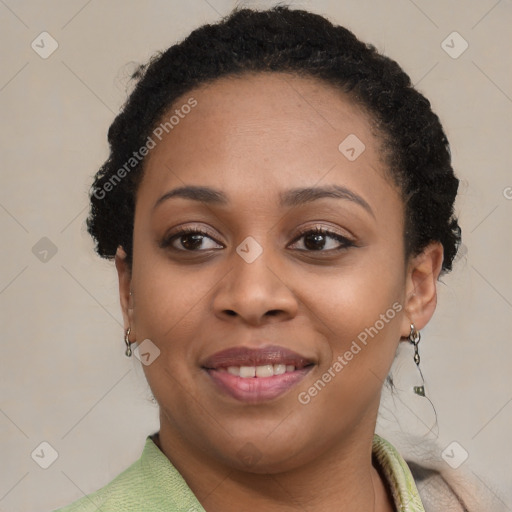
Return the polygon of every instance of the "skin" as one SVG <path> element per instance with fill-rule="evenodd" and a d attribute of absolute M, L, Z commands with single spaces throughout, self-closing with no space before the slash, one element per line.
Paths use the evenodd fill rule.
<path fill-rule="evenodd" d="M 183 476 L 207 512 L 256 510 L 275 511 L 394 511 L 381 476 L 372 464 L 371 448 L 382 387 L 400 341 L 408 336 L 411 322 L 421 330 L 430 319 L 436 307 L 436 285 L 443 258 L 442 245 L 433 242 L 420 255 L 404 258 L 404 207 L 398 190 L 388 177 L 380 139 L 367 114 L 336 89 L 319 81 L 276 72 L 219 80 L 191 91 L 172 107 L 177 108 L 193 96 L 199 104 L 148 154 L 144 175 L 137 193 L 132 268 L 127 265 L 123 248 L 117 249 L 116 262 L 125 327 L 131 327 L 130 341 L 150 339 L 160 350 L 160 356 L 143 369 L 160 409 L 159 446 Z M 266 344 L 281 345 L 316 361 L 314 367 L 298 385 L 275 399 L 261 403 L 244 403 L 218 391 L 200 363 L 218 351 L 237 346 L 260 347 Z M 397 301 L 403 308 L 306 406 L 298 402 L 298 393 L 311 387 L 367 326 L 372 326 Z M 364 199 L 373 213 L 349 199 L 323 198 L 294 207 L 279 207 L 278 194 L 294 187 L 341 185 Z M 214 187 L 228 195 L 229 203 L 220 205 L 176 197 L 154 205 L 166 192 L 186 184 Z M 160 247 L 161 240 L 173 233 L 179 225 L 209 230 L 194 251 L 186 251 L 187 237 L 174 239 L 174 249 Z M 329 235 L 307 244 L 298 229 L 320 226 L 351 239 L 354 245 L 335 251 L 341 244 Z M 349 134 L 355 134 L 367 147 L 355 161 L 349 161 L 337 148 Z M 254 238 L 264 251 L 254 262 L 248 264 L 235 250 L 248 235 Z M 249 466 L 239 454 L 240 450 L 258 454 Z"/>

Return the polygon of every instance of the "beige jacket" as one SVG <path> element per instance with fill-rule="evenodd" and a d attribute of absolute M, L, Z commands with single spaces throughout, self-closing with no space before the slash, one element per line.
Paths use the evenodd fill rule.
<path fill-rule="evenodd" d="M 404 457 L 411 471 L 426 512 L 510 512 L 510 509 L 500 496 L 500 492 L 482 477 L 474 473 L 466 461 L 454 470 L 441 456 L 442 449 L 433 442 L 424 438 L 409 438 L 406 442 L 395 441 L 395 445 Z"/>

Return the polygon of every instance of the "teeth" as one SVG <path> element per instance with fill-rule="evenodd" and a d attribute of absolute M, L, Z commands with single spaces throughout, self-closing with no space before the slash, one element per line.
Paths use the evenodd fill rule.
<path fill-rule="evenodd" d="M 269 365 L 260 366 L 256 367 L 256 376 L 259 377 L 270 377 L 274 375 L 273 369 L 273 365 L 269 364 Z"/>
<path fill-rule="evenodd" d="M 274 363 L 273 368 L 274 375 L 280 375 L 285 373 L 286 371 L 286 365 L 282 364 L 275 364 Z"/>
<path fill-rule="evenodd" d="M 255 377 L 256 373 L 256 367 L 242 366 L 239 369 L 239 373 L 240 377 L 245 378 L 250 378 Z"/>
<path fill-rule="evenodd" d="M 281 375 L 287 372 L 291 372 L 295 371 L 295 365 L 273 364 L 275 365 L 267 364 L 269 365 L 256 366 L 231 366 L 227 367 L 227 372 L 229 374 L 243 378 L 264 377 L 271 377 L 275 375 Z M 226 371 L 224 368 L 219 368 L 219 371 Z"/>

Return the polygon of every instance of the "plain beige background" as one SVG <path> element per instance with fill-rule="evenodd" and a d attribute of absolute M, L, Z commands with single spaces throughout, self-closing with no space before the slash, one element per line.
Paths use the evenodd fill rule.
<path fill-rule="evenodd" d="M 126 97 L 127 79 L 135 62 L 144 62 L 154 51 L 164 49 L 204 22 L 214 22 L 234 8 L 235 2 L 224 0 L 153 1 L 139 2 L 85 0 L 44 2 L 0 0 L 1 67 L 0 72 L 1 150 L 0 226 L 2 230 L 0 292 L 2 331 L 0 426 L 0 511 L 47 511 L 70 502 L 106 484 L 140 455 L 146 436 L 158 429 L 157 410 L 137 359 L 125 358 L 114 265 L 98 258 L 84 226 L 88 204 L 87 193 L 94 173 L 107 156 L 106 130 Z M 438 414 L 438 426 L 428 435 L 435 418 L 430 404 L 410 391 L 418 380 L 409 346 L 402 346 L 395 363 L 396 396 L 387 393 L 377 431 L 397 442 L 408 432 L 434 439 L 440 447 L 436 457 L 455 440 L 454 458 L 469 457 L 460 467 L 472 471 L 512 509 L 512 464 L 510 435 L 512 415 L 512 269 L 512 191 L 511 152 L 512 112 L 511 49 L 512 1 L 343 0 L 290 2 L 325 15 L 400 62 L 440 116 L 451 143 L 454 165 L 462 183 L 457 207 L 463 232 L 464 247 L 453 272 L 441 280 L 438 312 L 422 334 L 421 355 L 427 390 Z M 45 30 L 59 43 L 56 51 L 44 60 L 30 45 Z M 50 443 L 58 458 L 45 470 L 30 455 L 43 451 L 48 458 L 53 450 L 40 442 Z M 270 6 L 276 2 L 239 2 L 251 6 Z M 441 47 L 449 35 L 452 57 Z M 466 40 L 469 46 L 464 53 L 453 59 Z"/>

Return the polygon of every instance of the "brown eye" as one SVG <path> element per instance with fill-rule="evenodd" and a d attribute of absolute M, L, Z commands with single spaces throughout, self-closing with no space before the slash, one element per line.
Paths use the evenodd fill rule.
<path fill-rule="evenodd" d="M 308 251 L 325 252 L 333 250 L 339 250 L 354 246 L 353 242 L 347 238 L 334 232 L 321 228 L 316 228 L 303 231 L 299 237 L 295 240 L 305 239 L 303 243 L 304 248 L 300 248 L 297 250 Z M 334 242 L 329 242 L 329 239 L 336 241 Z"/>
<path fill-rule="evenodd" d="M 181 235 L 178 239 L 183 247 L 188 250 L 194 250 L 199 249 L 203 241 L 204 235 L 198 234 L 191 234 L 187 234 Z"/>
<path fill-rule="evenodd" d="M 160 248 L 170 248 L 177 251 L 198 252 L 201 250 L 210 250 L 219 248 L 219 244 L 206 232 L 200 229 L 186 228 L 164 238 L 160 244 Z M 201 244 L 207 240 L 213 242 L 214 248 L 211 243 L 206 247 Z"/>

